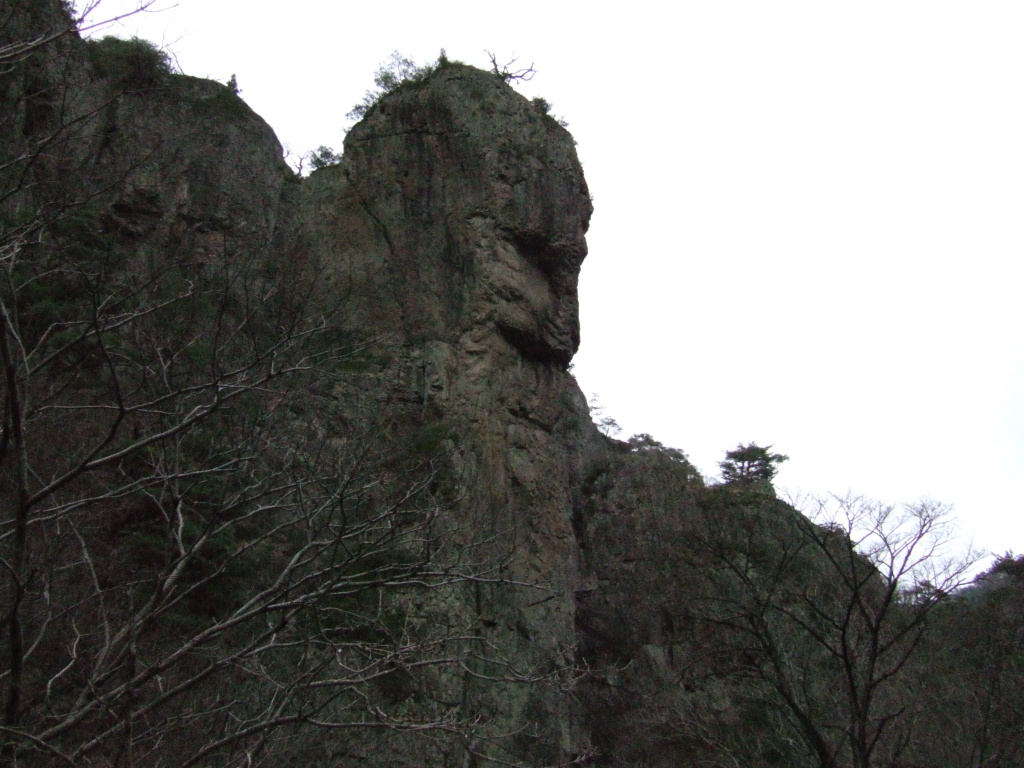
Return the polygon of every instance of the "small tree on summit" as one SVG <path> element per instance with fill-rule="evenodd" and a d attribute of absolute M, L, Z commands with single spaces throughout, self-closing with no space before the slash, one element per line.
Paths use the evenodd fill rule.
<path fill-rule="evenodd" d="M 443 48 L 437 62 L 418 66 L 414 60 L 394 50 L 387 60 L 381 64 L 374 76 L 375 90 L 367 90 L 361 103 L 355 105 L 346 116 L 351 121 L 361 120 L 374 105 L 386 94 L 409 82 L 420 82 L 436 71 L 439 66 L 446 66 L 449 61 Z"/>
<path fill-rule="evenodd" d="M 738 445 L 736 449 L 726 452 L 726 459 L 719 464 L 723 481 L 727 483 L 761 481 L 770 483 L 778 472 L 778 464 L 788 460 L 787 456 L 775 453 L 770 453 L 771 446 L 761 447 L 754 443 L 744 445 Z"/>

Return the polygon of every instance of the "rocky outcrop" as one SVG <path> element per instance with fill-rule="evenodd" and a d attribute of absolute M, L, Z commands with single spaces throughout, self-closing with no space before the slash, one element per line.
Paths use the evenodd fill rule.
<path fill-rule="evenodd" d="M 407 433 L 424 421 L 445 424 L 451 435 L 451 461 L 460 488 L 458 512 L 475 539 L 488 539 L 492 559 L 507 562 L 506 581 L 536 586 L 513 591 L 498 585 L 481 585 L 469 610 L 490 644 L 521 669 L 546 669 L 569 681 L 579 673 L 574 597 L 581 584 L 579 551 L 572 526 L 588 453 L 601 441 L 589 419 L 587 403 L 566 368 L 579 343 L 576 285 L 592 205 L 570 134 L 493 74 L 452 63 L 423 82 L 408 84 L 382 99 L 347 136 L 342 165 L 321 170 L 305 182 L 307 239 L 314 256 L 345 294 L 354 325 L 386 339 L 390 362 L 372 375 L 373 384 Z M 590 751 L 582 710 L 567 691 L 538 686 L 502 691 L 500 703 L 482 686 L 474 685 L 477 703 L 518 735 L 509 758 L 541 764 L 568 762 Z"/>
<path fill-rule="evenodd" d="M 579 269 L 587 250 L 584 237 L 592 210 L 588 190 L 568 132 L 494 76 L 464 65 L 450 64 L 425 81 L 408 84 L 383 99 L 347 135 L 342 166 L 316 175 L 310 180 L 317 218 L 323 219 L 321 239 L 336 242 L 334 264 L 353 276 L 353 292 L 369 322 L 409 339 L 422 338 L 487 345 L 495 331 L 526 359 L 565 367 L 580 344 L 576 288 Z"/>
<path fill-rule="evenodd" d="M 407 84 L 382 99 L 348 135 L 341 165 L 318 171 L 304 182 L 306 245 L 344 297 L 352 326 L 381 339 L 389 361 L 365 376 L 359 387 L 342 385 L 340 400 L 352 404 L 370 395 L 384 399 L 399 442 L 427 424 L 445 424 L 459 496 L 457 513 L 472 534 L 466 544 L 490 541 L 487 560 L 508 562 L 504 584 L 481 585 L 465 603 L 445 606 L 476 625 L 493 653 L 518 669 L 552 670 L 565 684 L 500 687 L 463 680 L 463 696 L 500 731 L 518 734 L 498 747 L 500 758 L 529 765 L 557 765 L 585 759 L 608 765 L 673 765 L 683 751 L 661 731 L 678 704 L 679 674 L 690 652 L 684 606 L 686 590 L 675 589 L 684 565 L 679 548 L 701 479 L 683 455 L 646 438 L 628 445 L 607 439 L 594 428 L 585 399 L 566 368 L 579 343 L 577 282 L 592 205 L 571 137 L 561 126 L 492 74 L 461 65 L 447 65 L 423 81 Z M 533 589 L 510 589 L 508 583 L 535 585 Z"/>
<path fill-rule="evenodd" d="M 289 252 L 293 240 L 300 182 L 283 161 L 281 147 L 271 128 L 222 83 L 176 75 L 163 86 L 144 91 L 122 93 L 98 107 L 96 117 L 98 125 L 90 145 L 90 163 L 102 176 L 120 180 L 108 226 L 157 255 L 162 252 L 191 253 L 198 262 L 247 259 L 278 259 Z"/>
<path fill-rule="evenodd" d="M 280 302 L 282 310 L 257 333 L 272 333 L 306 297 L 332 319 L 331 334 L 345 365 L 306 382 L 288 427 L 333 446 L 371 439 L 384 467 L 376 479 L 398 476 L 416 461 L 432 468 L 429 496 L 443 500 L 445 565 L 458 573 L 455 589 L 430 591 L 431 600 L 394 596 L 388 612 L 457 628 L 463 656 L 437 664 L 430 695 L 415 701 L 410 684 L 369 675 L 363 683 L 412 719 L 427 710 L 443 724 L 459 723 L 452 739 L 409 742 L 400 721 L 372 721 L 394 737 L 386 744 L 369 725 L 338 747 L 328 738 L 307 748 L 326 763 L 337 764 L 342 755 L 373 765 L 419 764 L 443 766 L 476 765 L 483 755 L 513 765 L 561 765 L 590 760 L 596 745 L 612 755 L 618 737 L 607 729 L 615 711 L 630 706 L 615 680 L 645 658 L 643 684 L 663 680 L 674 641 L 646 593 L 664 584 L 663 573 L 638 579 L 637 563 L 656 563 L 675 524 L 659 513 L 695 480 L 687 464 L 608 440 L 592 425 L 586 401 L 567 368 L 580 342 L 577 283 L 592 206 L 573 140 L 560 124 L 494 74 L 446 61 L 428 77 L 403 84 L 374 105 L 346 137 L 342 162 L 301 179 L 285 165 L 274 132 L 225 85 L 172 74 L 155 50 L 100 49 L 77 38 L 62 5 L 19 2 L 19 16 L 30 28 L 64 30 L 52 59 L 34 55 L 16 63 L 0 108 L 7 128 L 0 145 L 13 162 L 6 169 L 3 226 L 43 200 L 57 212 L 32 224 L 70 248 L 86 238 L 97 281 L 173 273 L 192 295 L 192 278 L 228 282 L 222 311 L 258 321 L 245 302 Z M 135 368 L 145 379 L 168 363 L 160 341 L 148 343 Z M 20 22 L 0 25 L 12 39 L 36 39 Z M 4 230 L 5 242 L 22 246 L 17 232 Z M 145 278 L 130 296 L 149 297 Z M 202 329 L 185 346 L 200 352 Z"/>

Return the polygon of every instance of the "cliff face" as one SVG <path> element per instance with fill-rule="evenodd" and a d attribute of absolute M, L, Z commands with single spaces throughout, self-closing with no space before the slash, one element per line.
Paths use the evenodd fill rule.
<path fill-rule="evenodd" d="M 622 444 L 598 434 L 568 365 L 579 343 L 576 288 L 592 206 L 569 133 L 493 74 L 449 62 L 385 95 L 349 133 L 342 161 L 302 180 L 286 167 L 274 132 L 227 86 L 174 74 L 167 57 L 143 41 L 82 41 L 62 1 L 13 0 L 0 7 L 0 748 L 6 763 L 37 766 L 566 766 L 1021 765 L 1020 563 L 1007 556 L 972 592 L 958 593 L 967 565 L 933 559 L 945 547 L 944 508 L 926 501 L 901 510 L 850 497 L 818 510 L 817 524 L 777 498 L 769 480 L 778 457 L 754 445 L 727 455 L 736 472 L 707 487 L 682 453 L 641 434 Z M 866 525 L 879 545 L 867 556 L 854 545 Z"/>
<path fill-rule="evenodd" d="M 459 683 L 471 714 L 492 720 L 493 731 L 517 735 L 499 746 L 501 758 L 530 765 L 554 765 L 593 760 L 606 765 L 676 765 L 684 753 L 657 729 L 672 716 L 675 691 L 692 636 L 682 624 L 681 561 L 672 544 L 685 534 L 684 514 L 702 483 L 692 465 L 653 442 L 631 447 L 605 438 L 594 428 L 585 397 L 566 368 L 579 343 L 577 278 L 586 250 L 585 234 L 593 207 L 569 132 L 492 74 L 461 65 L 452 65 L 386 96 L 348 133 L 341 165 L 316 172 L 304 182 L 303 234 L 313 263 L 319 263 L 344 297 L 350 325 L 375 338 L 388 361 L 337 389 L 343 403 L 383 402 L 399 443 L 425 424 L 444 425 L 458 500 L 453 510 L 474 546 L 485 538 L 489 561 L 503 561 L 502 583 L 478 584 L 465 601 L 444 606 L 479 631 L 490 655 L 519 670 L 547 670 L 545 681 L 503 687 L 464 679 Z"/>
<path fill-rule="evenodd" d="M 563 127 L 493 74 L 452 63 L 385 96 L 347 136 L 342 162 L 300 180 L 285 166 L 273 130 L 221 84 L 170 74 L 146 50 L 92 49 L 70 32 L 10 63 L 13 77 L 0 105 L 6 127 L 3 248 L 39 266 L 42 295 L 18 289 L 2 298 L 36 329 L 40 351 L 59 327 L 86 328 L 78 344 L 56 349 L 87 376 L 6 365 L 28 393 L 57 391 L 78 418 L 79 452 L 54 453 L 51 423 L 24 417 L 40 436 L 24 453 L 54 476 L 84 477 L 107 490 L 72 485 L 58 515 L 26 506 L 2 524 L 36 531 L 96 507 L 77 535 L 82 549 L 112 552 L 92 594 L 67 584 L 67 604 L 37 672 L 13 644 L 3 663 L 49 697 L 63 665 L 94 686 L 113 685 L 137 651 L 114 652 L 115 641 L 160 626 L 177 590 L 203 596 L 200 625 L 228 610 L 225 630 L 196 629 L 191 642 L 218 660 L 209 674 L 250 657 L 224 639 L 261 577 L 226 577 L 184 532 L 204 524 L 234 567 L 259 551 L 263 569 L 283 568 L 275 585 L 310 580 L 285 557 L 313 527 L 304 498 L 313 484 L 330 485 L 323 503 L 343 520 L 368 499 L 387 513 L 333 525 L 339 540 L 364 549 L 324 571 L 337 581 L 298 600 L 286 585 L 249 618 L 289 611 L 275 632 L 314 625 L 355 682 L 320 681 L 297 694 L 292 722 L 304 721 L 302 697 L 339 685 L 338 701 L 317 699 L 317 714 L 359 708 L 359 727 L 295 741 L 308 764 L 474 765 L 486 757 L 524 765 L 568 764 L 617 747 L 608 717 L 633 706 L 616 670 L 631 667 L 637 690 L 667 678 L 673 638 L 648 596 L 672 577 L 647 568 L 664 556 L 657 534 L 678 531 L 657 515 L 695 480 L 689 465 L 612 442 L 598 433 L 568 365 L 579 344 L 577 283 L 592 206 L 572 138 Z M 209 513 L 211 490 L 186 478 L 241 469 L 253 488 L 252 455 L 231 453 L 236 434 L 274 467 L 269 477 L 298 476 L 299 455 L 311 454 L 309 476 L 273 486 L 305 525 L 268 513 L 263 529 L 235 525 L 233 517 L 259 494 Z M 105 711 L 69 689 L 64 714 L 33 717 L 18 684 L 7 699 L 8 725 L 38 729 L 29 749 L 53 739 L 58 754 L 103 754 L 101 741 L 75 741 L 74 728 L 118 734 L 135 720 L 93 721 Z M 167 658 L 126 688 L 94 689 L 99 703 L 149 695 L 160 705 L 182 652 L 172 647 Z M 32 550 L 30 537 L 14 557 L 25 578 L 11 580 L 6 601 L 44 606 L 49 593 L 29 589 L 32 558 L 64 562 L 72 549 Z M 127 622 L 86 654 L 67 656 L 77 613 L 94 603 L 98 623 Z M 3 27 L 5 43 L 68 27 L 60 11 L 40 19 L 31 2 Z M 276 669 L 252 662 L 248 698 L 277 697 L 278 679 L 299 679 L 304 656 Z M 224 413 L 222 435 L 199 432 L 206 449 L 181 445 L 195 413 Z M 156 750 L 211 724 L 182 706 L 183 736 L 153 737 Z M 288 359 L 300 392 L 271 386 Z M 157 583 L 143 618 L 133 618 L 145 579 Z M 328 328 L 332 346 L 307 350 L 302 339 Z M 252 402 L 228 410 L 219 404 L 243 388 Z M 50 292 L 74 294 L 51 316 Z M 303 326 L 303 317 L 323 312 L 330 325 Z M 227 594 L 216 600 L 200 591 L 205 579 Z M 114 414 L 107 426 L 89 421 L 97 410 Z M 282 657 L 310 639 L 281 642 Z M 420 729 L 448 738 L 416 739 Z M 375 608 L 358 601 L 380 592 Z M 346 629 L 324 630 L 325 616 Z"/>
<path fill-rule="evenodd" d="M 591 211 L 587 188 L 569 134 L 498 79 L 468 66 L 445 66 L 426 82 L 409 84 L 381 101 L 347 136 L 342 171 L 350 186 L 340 196 L 350 196 L 361 208 L 373 239 L 362 248 L 362 266 L 383 286 L 383 295 L 375 294 L 376 324 L 415 336 L 495 346 L 488 338 L 496 331 L 525 358 L 566 366 L 580 343 L 576 289 L 578 271 L 586 252 L 585 235 Z"/>
<path fill-rule="evenodd" d="M 500 584 L 478 585 L 473 605 L 464 606 L 488 643 L 522 669 L 546 669 L 569 681 L 578 671 L 574 594 L 581 584 L 579 550 L 572 526 L 588 455 L 601 441 L 590 421 L 586 402 L 566 367 L 579 343 L 576 285 L 592 206 L 570 134 L 489 72 L 452 64 L 422 83 L 411 84 L 384 98 L 347 136 L 342 165 L 317 172 L 305 182 L 305 223 L 313 252 L 348 297 L 354 320 L 389 350 L 390 362 L 372 375 L 370 390 L 387 399 L 389 413 L 401 422 L 398 435 L 423 422 L 443 424 L 451 435 L 453 473 L 460 489 L 456 513 L 474 537 L 488 538 L 492 558 L 506 562 L 503 578 L 535 587 L 510 590 Z M 520 735 L 512 756 L 539 764 L 565 762 L 588 752 L 589 741 L 578 705 L 567 693 L 545 685 L 502 690 L 499 702 L 482 685 L 479 704 Z"/>

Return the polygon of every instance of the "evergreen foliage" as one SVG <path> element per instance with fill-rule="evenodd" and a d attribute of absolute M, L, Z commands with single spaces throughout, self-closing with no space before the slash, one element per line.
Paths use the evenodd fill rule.
<path fill-rule="evenodd" d="M 739 445 L 734 450 L 726 452 L 726 459 L 719 464 L 724 482 L 729 483 L 743 483 L 757 481 L 771 483 L 778 471 L 778 465 L 788 460 L 788 456 L 770 452 L 772 446 L 762 447 L 754 443 Z"/>
<path fill-rule="evenodd" d="M 639 433 L 631 437 L 628 442 L 631 451 L 635 453 L 642 453 L 655 452 L 674 461 L 684 463 L 688 463 L 688 459 L 683 451 L 677 448 L 668 447 L 647 433 Z"/>

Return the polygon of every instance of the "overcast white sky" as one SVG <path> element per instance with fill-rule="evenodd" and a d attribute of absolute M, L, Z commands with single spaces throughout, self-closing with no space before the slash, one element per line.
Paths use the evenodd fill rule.
<path fill-rule="evenodd" d="M 393 49 L 424 63 L 445 47 L 449 57 L 486 67 L 486 50 L 536 66 L 537 76 L 519 90 L 547 98 L 575 136 L 596 205 L 581 282 L 583 345 L 574 363 L 577 377 L 629 434 L 643 431 L 684 450 L 705 474 L 714 475 L 725 450 L 753 440 L 790 456 L 775 484 L 794 492 L 853 491 L 896 503 L 927 497 L 954 504 L 963 532 L 986 550 L 1024 552 L 1024 215 L 1024 4 L 1016 0 L 857 0 L 725 0 L 607 3 L 520 0 L 513 3 L 393 0 L 378 5 L 322 1 L 178 0 L 175 8 L 130 19 L 112 31 L 168 45 L 185 73 L 226 81 L 235 73 L 243 96 L 296 155 L 324 144 L 340 150 L 346 114 L 372 84 L 372 74 Z M 102 15 L 118 10 L 120 0 L 103 0 Z"/>

